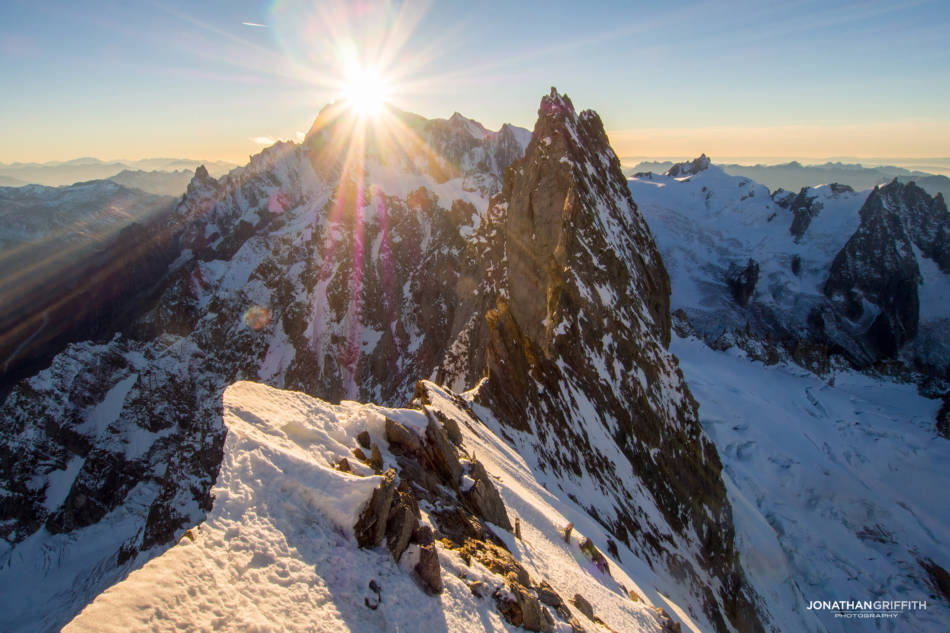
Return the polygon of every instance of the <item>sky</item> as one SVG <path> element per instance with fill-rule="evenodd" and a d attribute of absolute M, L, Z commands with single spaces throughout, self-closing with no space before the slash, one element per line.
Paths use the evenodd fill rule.
<path fill-rule="evenodd" d="M 449 117 L 455 110 L 495 130 L 505 121 L 532 128 L 540 97 L 554 85 L 579 107 L 598 111 L 619 156 L 684 159 L 705 152 L 714 159 L 935 158 L 950 156 L 950 2 L 902 0 L 846 2 L 815 1 L 519 2 L 464 2 L 175 0 L 134 2 L 2 0 L 0 10 L 0 162 L 65 160 L 85 155 L 110 160 L 166 156 L 241 162 L 274 139 L 293 139 L 307 130 L 322 106 L 340 97 L 346 74 L 354 65 L 375 69 L 387 82 L 392 104 L 427 117 Z"/>

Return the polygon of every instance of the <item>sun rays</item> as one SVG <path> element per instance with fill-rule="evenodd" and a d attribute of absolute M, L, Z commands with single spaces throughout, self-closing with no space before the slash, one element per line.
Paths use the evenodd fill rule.
<path fill-rule="evenodd" d="M 392 287 L 395 267 L 390 240 L 390 222 L 394 201 L 379 185 L 380 170 L 394 168 L 402 172 L 430 174 L 441 183 L 459 172 L 427 144 L 423 127 L 425 120 L 396 107 L 408 96 L 446 89 L 446 84 L 431 72 L 439 47 L 448 44 L 439 38 L 425 37 L 426 46 L 418 46 L 417 30 L 429 6 L 425 2 L 331 2 L 318 4 L 296 0 L 278 0 L 271 5 L 267 20 L 296 76 L 310 88 L 301 91 L 301 98 L 325 104 L 303 141 L 304 150 L 316 174 L 334 189 L 332 197 L 318 221 L 321 227 L 320 270 L 313 290 L 310 335 L 311 348 L 322 370 L 326 361 L 338 369 L 344 398 L 360 398 L 363 347 L 368 254 L 376 239 L 385 308 L 394 314 L 401 298 L 399 287 Z M 325 288 L 332 284 L 347 288 L 343 330 L 328 331 L 319 315 L 326 309 Z M 398 346 L 393 317 L 388 337 Z"/>
<path fill-rule="evenodd" d="M 370 68 L 364 68 L 356 66 L 348 71 L 344 88 L 343 99 L 347 105 L 360 117 L 375 117 L 381 113 L 388 99 L 388 82 L 378 73 Z"/>

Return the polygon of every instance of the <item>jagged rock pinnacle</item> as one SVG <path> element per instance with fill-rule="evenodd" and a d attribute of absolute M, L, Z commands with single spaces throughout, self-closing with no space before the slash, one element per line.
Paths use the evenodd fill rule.
<path fill-rule="evenodd" d="M 701 156 L 691 161 L 675 164 L 666 172 L 668 176 L 676 178 L 694 175 L 703 171 L 709 168 L 711 163 L 710 159 L 703 153 Z"/>

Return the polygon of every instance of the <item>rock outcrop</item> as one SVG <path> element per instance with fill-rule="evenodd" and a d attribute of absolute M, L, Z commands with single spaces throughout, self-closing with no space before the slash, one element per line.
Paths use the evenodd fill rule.
<path fill-rule="evenodd" d="M 502 194 L 491 207 L 504 221 L 505 266 L 501 280 L 494 276 L 478 287 L 477 294 L 503 297 L 487 313 L 487 378 L 477 396 L 515 435 L 517 444 L 534 453 L 567 495 L 583 499 L 586 484 L 603 490 L 609 504 L 578 501 L 622 542 L 652 564 L 669 565 L 689 584 L 717 629 L 761 630 L 732 543 L 731 512 L 720 477 L 718 457 L 699 427 L 694 403 L 666 346 L 670 339 L 669 280 L 651 236 L 634 203 L 598 116 L 593 111 L 576 112 L 570 100 L 553 90 L 541 103 L 538 122 L 524 158 L 508 168 Z M 659 531 L 644 507 L 655 507 L 671 530 L 703 551 L 702 560 L 689 560 L 646 535 Z M 713 593 L 699 580 L 705 573 L 715 576 L 723 589 Z M 631 494 L 631 474 L 649 493 L 645 497 Z"/>
<path fill-rule="evenodd" d="M 899 207 L 895 207 L 895 199 L 905 186 L 895 181 L 884 188 L 873 191 L 860 211 L 861 225 L 834 259 L 824 291 L 827 296 L 840 303 L 844 315 L 854 322 L 862 321 L 866 314 L 865 301 L 876 306 L 877 314 L 871 314 L 865 332 L 871 344 L 880 357 L 893 358 L 902 345 L 916 336 L 918 327 L 919 305 L 917 286 L 920 281 L 920 273 L 910 237 Z"/>
<path fill-rule="evenodd" d="M 691 161 L 675 164 L 669 168 L 665 175 L 675 178 L 681 178 L 691 176 L 709 168 L 711 161 L 704 153 L 701 156 Z"/>
<path fill-rule="evenodd" d="M 745 267 L 741 267 L 736 266 L 731 270 L 726 279 L 728 285 L 734 299 L 739 305 L 744 307 L 748 305 L 749 301 L 753 294 L 759 277 L 759 264 L 755 260 L 750 258 Z"/>

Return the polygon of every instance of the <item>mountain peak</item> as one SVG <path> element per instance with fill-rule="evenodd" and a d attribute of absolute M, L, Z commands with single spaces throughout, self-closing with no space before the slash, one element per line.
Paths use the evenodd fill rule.
<path fill-rule="evenodd" d="M 576 117 L 576 113 L 572 102 L 566 94 L 562 95 L 552 86 L 549 94 L 542 98 L 538 113 L 539 118 L 549 114 L 561 114 Z"/>
<path fill-rule="evenodd" d="M 674 178 L 691 176 L 699 173 L 709 168 L 711 163 L 710 159 L 703 153 L 701 156 L 693 160 L 675 164 L 667 171 L 667 175 Z"/>

